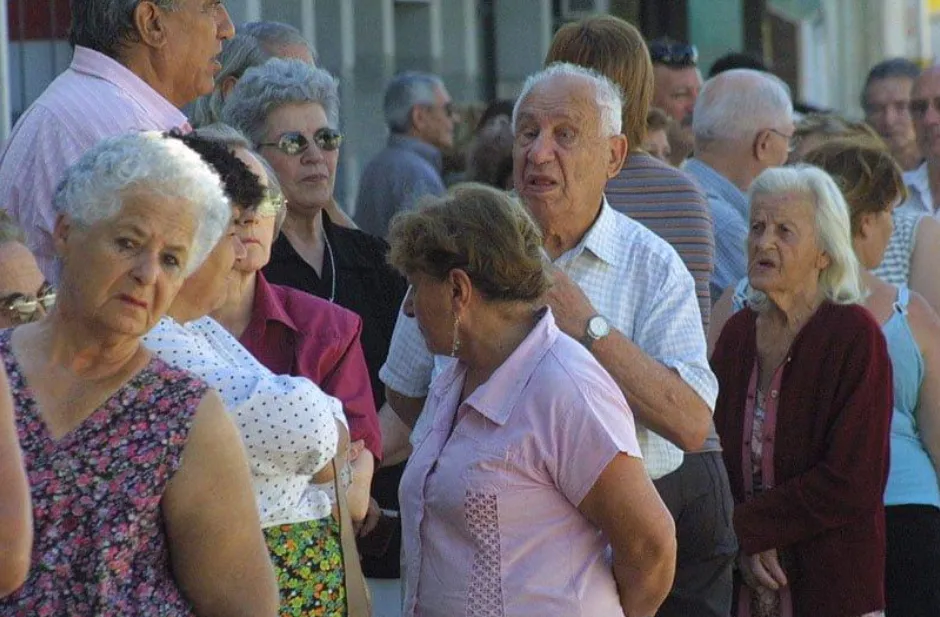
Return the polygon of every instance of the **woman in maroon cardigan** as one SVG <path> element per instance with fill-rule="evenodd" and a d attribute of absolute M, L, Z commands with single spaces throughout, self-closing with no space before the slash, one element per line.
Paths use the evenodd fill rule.
<path fill-rule="evenodd" d="M 733 522 L 741 548 L 736 604 L 738 617 L 853 617 L 882 614 L 884 607 L 885 532 L 883 494 L 887 476 L 888 439 L 892 408 L 891 365 L 879 326 L 858 302 L 864 294 L 851 241 L 848 211 L 840 191 L 829 176 L 814 167 L 767 169 L 752 184 L 748 246 L 749 306 L 727 321 L 711 361 L 721 387 L 714 415 L 736 504 Z"/>

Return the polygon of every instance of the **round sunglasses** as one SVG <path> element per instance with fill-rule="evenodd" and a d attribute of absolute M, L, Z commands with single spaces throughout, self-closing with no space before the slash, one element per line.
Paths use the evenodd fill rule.
<path fill-rule="evenodd" d="M 301 154 L 309 149 L 311 142 L 302 132 L 293 131 L 282 134 L 277 142 L 260 143 L 258 147 L 275 147 L 285 154 L 292 156 Z M 343 134 L 337 130 L 327 127 L 316 130 L 311 141 L 322 151 L 335 151 L 340 147 L 343 141 Z"/>

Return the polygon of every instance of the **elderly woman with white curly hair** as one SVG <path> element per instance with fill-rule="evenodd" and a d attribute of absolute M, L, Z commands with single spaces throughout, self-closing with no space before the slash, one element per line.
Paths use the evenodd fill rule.
<path fill-rule="evenodd" d="M 252 493 L 250 471 L 237 429 L 227 416 L 220 399 L 202 380 L 155 357 L 140 341 L 167 310 L 187 276 L 200 266 L 222 235 L 233 215 L 217 174 L 181 141 L 146 132 L 107 139 L 89 150 L 66 174 L 53 203 L 58 214 L 54 235 L 61 281 L 56 304 L 43 320 L 0 332 L 0 355 L 10 379 L 17 427 L 31 490 L 34 520 L 33 566 L 23 587 L 0 602 L 0 614 L 139 615 L 148 616 L 275 615 L 278 593 Z"/>
<path fill-rule="evenodd" d="M 749 307 L 732 316 L 723 329 L 711 360 L 721 388 L 714 415 L 735 500 L 734 525 L 740 546 L 737 616 L 772 617 L 795 615 L 838 617 L 880 615 L 884 609 L 885 515 L 883 496 L 887 480 L 889 431 L 892 413 L 892 372 L 886 344 L 878 323 L 860 303 L 866 295 L 853 247 L 848 206 L 834 181 L 819 168 L 802 166 L 766 170 L 751 184 L 748 250 Z"/>
<path fill-rule="evenodd" d="M 273 244 L 269 263 L 262 271 L 268 282 L 301 290 L 333 302 L 359 315 L 363 322 L 361 339 L 377 410 L 384 404 L 384 387 L 377 375 L 386 357 L 400 306 L 406 290 L 405 280 L 386 263 L 387 245 L 384 240 L 358 230 L 344 228 L 336 224 L 326 209 L 332 200 L 339 154 L 344 135 L 339 131 L 339 98 L 336 80 L 326 71 L 297 60 L 271 59 L 263 65 L 246 71 L 226 100 L 222 113 L 222 121 L 242 131 L 275 171 L 287 202 L 287 214 L 280 234 Z"/>

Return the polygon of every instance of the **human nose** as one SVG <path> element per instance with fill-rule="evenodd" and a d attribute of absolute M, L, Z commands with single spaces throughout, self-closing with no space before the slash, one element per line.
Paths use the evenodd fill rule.
<path fill-rule="evenodd" d="M 160 256 L 155 252 L 149 251 L 144 251 L 139 256 L 131 273 L 135 281 L 140 285 L 145 286 L 154 284 L 156 280 L 159 269 L 158 261 Z"/>
<path fill-rule="evenodd" d="M 530 143 L 528 147 L 527 158 L 533 163 L 537 164 L 546 162 L 551 160 L 553 156 L 554 143 L 551 137 L 542 132 Z"/>
<path fill-rule="evenodd" d="M 218 27 L 218 35 L 221 40 L 229 40 L 233 38 L 235 34 L 235 28 L 230 16 L 230 15 L 224 5 L 220 7 L 220 19 Z"/>
<path fill-rule="evenodd" d="M 413 287 L 409 287 L 403 304 L 402 310 L 405 315 L 410 318 L 415 318 L 414 305 L 414 291 Z"/>
<path fill-rule="evenodd" d="M 324 153 L 314 141 L 308 141 L 308 146 L 301 154 L 301 163 L 316 163 L 322 161 L 324 157 Z"/>

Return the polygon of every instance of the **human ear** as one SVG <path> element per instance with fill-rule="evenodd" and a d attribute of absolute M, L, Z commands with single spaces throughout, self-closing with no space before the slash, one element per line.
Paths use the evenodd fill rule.
<path fill-rule="evenodd" d="M 167 35 L 166 26 L 163 19 L 163 13 L 161 9 L 149 0 L 144 0 L 138 4 L 134 10 L 132 18 L 141 42 L 149 46 L 158 48 L 166 45 L 167 41 Z"/>
<path fill-rule="evenodd" d="M 608 138 L 609 146 L 609 155 L 607 173 L 609 179 L 614 178 L 620 171 L 625 161 L 629 148 L 628 138 L 624 135 L 620 134 Z"/>

